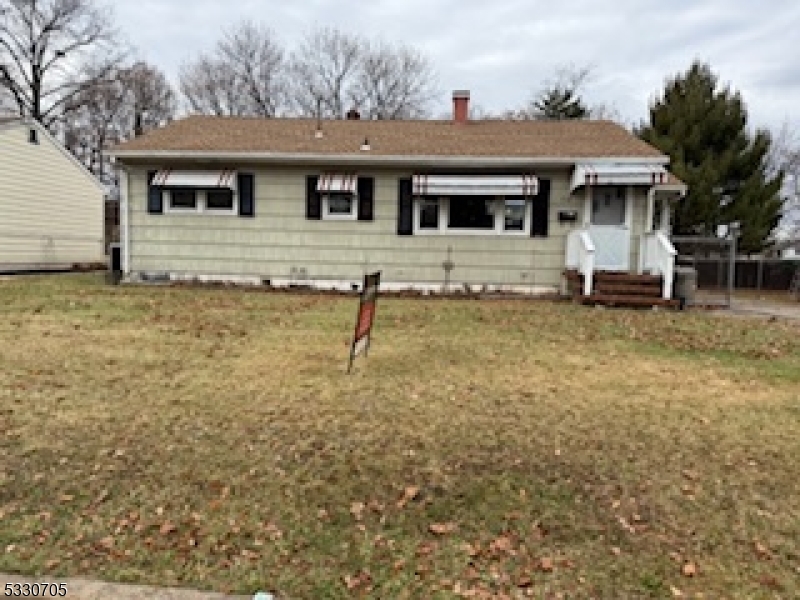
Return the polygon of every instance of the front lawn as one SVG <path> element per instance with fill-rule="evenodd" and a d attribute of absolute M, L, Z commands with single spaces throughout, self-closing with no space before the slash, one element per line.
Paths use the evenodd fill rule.
<path fill-rule="evenodd" d="M 349 336 L 354 325 L 357 298 L 234 290 L 105 286 L 97 275 L 10 278 L 0 282 L 0 571 L 46 576 L 75 576 L 246 593 L 268 589 L 290 598 L 797 598 L 800 593 L 800 333 L 798 323 L 768 322 L 704 314 L 599 310 L 562 303 L 510 300 L 379 299 L 372 353 L 346 376 Z"/>

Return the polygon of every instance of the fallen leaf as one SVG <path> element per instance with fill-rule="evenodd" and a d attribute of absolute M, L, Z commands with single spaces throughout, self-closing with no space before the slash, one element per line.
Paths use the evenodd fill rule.
<path fill-rule="evenodd" d="M 444 523 L 434 523 L 429 526 L 429 531 L 436 535 L 445 535 L 454 532 L 457 528 L 457 524 L 453 522 L 448 522 Z"/>
<path fill-rule="evenodd" d="M 683 598 L 684 596 L 683 592 L 679 589 L 674 586 L 670 586 L 670 589 L 673 597 L 678 598 Z"/>
<path fill-rule="evenodd" d="M 768 559 L 771 557 L 771 553 L 765 545 L 760 542 L 756 540 L 754 543 L 754 547 L 756 552 L 760 558 L 764 559 Z"/>
<path fill-rule="evenodd" d="M 517 579 L 516 586 L 519 588 L 527 588 L 533 586 L 533 581 L 531 577 L 527 575 L 522 575 Z"/>
<path fill-rule="evenodd" d="M 464 543 L 461 548 L 466 551 L 468 555 L 472 558 L 476 557 L 480 554 L 481 550 L 479 545 L 475 545 L 468 543 Z"/>
<path fill-rule="evenodd" d="M 695 564 L 691 562 L 688 562 L 683 565 L 682 572 L 684 576 L 690 578 L 696 576 L 697 572 L 697 568 Z"/>
<path fill-rule="evenodd" d="M 542 571 L 547 572 L 552 572 L 554 567 L 553 558 L 545 557 L 540 559 L 539 563 L 539 567 Z"/>
<path fill-rule="evenodd" d="M 366 507 L 363 502 L 355 502 L 351 504 L 350 511 L 351 515 L 358 521 L 361 521 L 363 517 L 363 513 Z"/>
<path fill-rule="evenodd" d="M 438 548 L 438 542 L 428 542 L 420 544 L 416 551 L 417 556 L 421 557 L 425 556 L 429 556 L 433 554 Z"/>
<path fill-rule="evenodd" d="M 169 521 L 165 521 L 161 526 L 159 530 L 160 534 L 164 536 L 168 535 L 176 531 L 176 526 Z"/>
<path fill-rule="evenodd" d="M 494 540 L 490 545 L 490 550 L 497 552 L 503 552 L 507 553 L 511 551 L 513 546 L 513 543 L 510 537 L 506 535 L 503 535 Z"/>
<path fill-rule="evenodd" d="M 361 571 L 355 575 L 346 575 L 343 579 L 348 590 L 352 591 L 365 586 L 371 583 L 371 577 L 369 573 L 365 571 Z"/>
<path fill-rule="evenodd" d="M 420 492 L 420 488 L 417 486 L 409 486 L 405 488 L 404 493 L 401 499 L 397 503 L 397 508 L 403 508 L 410 502 L 417 498 Z"/>
<path fill-rule="evenodd" d="M 102 549 L 110 550 L 114 547 L 115 543 L 113 536 L 107 536 L 100 540 L 98 544 Z"/>
<path fill-rule="evenodd" d="M 611 553 L 615 556 L 620 556 L 622 552 L 620 548 L 618 547 L 612 547 L 611 549 Z"/>

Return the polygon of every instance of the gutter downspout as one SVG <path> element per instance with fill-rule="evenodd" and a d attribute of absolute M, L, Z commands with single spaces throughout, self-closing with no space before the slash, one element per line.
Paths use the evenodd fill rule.
<path fill-rule="evenodd" d="M 129 229 L 130 225 L 129 212 L 129 181 L 128 174 L 124 166 L 120 164 L 119 178 L 120 192 L 120 233 L 122 245 L 122 266 L 123 278 L 126 279 L 130 276 L 130 234 Z"/>

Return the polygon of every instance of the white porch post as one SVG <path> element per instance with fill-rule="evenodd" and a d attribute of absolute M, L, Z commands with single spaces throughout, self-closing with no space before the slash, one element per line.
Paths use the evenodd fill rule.
<path fill-rule="evenodd" d="M 625 206 L 624 227 L 630 232 L 632 232 L 633 216 L 633 202 L 634 190 L 633 186 L 626 186 L 625 191 Z"/>
<path fill-rule="evenodd" d="M 584 187 L 585 191 L 584 205 L 583 218 L 583 224 L 585 228 L 589 227 L 591 223 L 592 209 L 592 192 L 591 187 L 587 182 Z"/>
<path fill-rule="evenodd" d="M 653 229 L 653 223 L 655 211 L 655 194 L 656 190 L 654 186 L 648 189 L 647 197 L 646 214 L 645 229 L 645 233 L 652 233 Z"/>
<path fill-rule="evenodd" d="M 671 219 L 670 202 L 666 198 L 662 198 L 661 203 L 661 225 L 660 230 L 669 236 L 671 229 Z"/>

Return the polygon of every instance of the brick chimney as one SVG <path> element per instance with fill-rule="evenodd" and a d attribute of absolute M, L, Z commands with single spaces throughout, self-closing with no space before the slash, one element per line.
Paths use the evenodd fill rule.
<path fill-rule="evenodd" d="M 453 92 L 453 120 L 455 123 L 462 124 L 466 123 L 469 119 L 469 104 L 470 94 L 469 90 L 457 90 Z"/>

